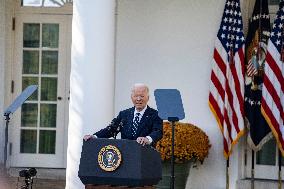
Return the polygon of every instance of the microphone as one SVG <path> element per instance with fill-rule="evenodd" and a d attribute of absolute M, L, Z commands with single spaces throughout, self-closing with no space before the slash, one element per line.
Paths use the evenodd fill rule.
<path fill-rule="evenodd" d="M 123 118 L 120 122 L 118 127 L 117 128 L 117 132 L 120 132 L 124 125 L 124 121 Z"/>
<path fill-rule="evenodd" d="M 117 134 L 120 132 L 123 127 L 124 122 L 123 124 L 124 121 L 123 118 L 118 125 L 116 129 L 116 131 L 114 135 L 114 139 L 116 139 Z"/>
<path fill-rule="evenodd" d="M 117 120 L 117 118 L 115 118 L 111 121 L 110 125 L 112 126 L 116 124 Z"/>
<path fill-rule="evenodd" d="M 107 127 L 108 131 L 109 130 L 113 129 L 111 128 L 114 127 L 117 121 L 117 119 L 115 117 Z"/>

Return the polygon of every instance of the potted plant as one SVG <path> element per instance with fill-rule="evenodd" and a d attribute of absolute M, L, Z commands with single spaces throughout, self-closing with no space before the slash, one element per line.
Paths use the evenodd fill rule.
<path fill-rule="evenodd" d="M 175 179 L 176 177 L 175 186 L 176 189 L 180 188 L 184 188 L 185 186 L 191 163 L 195 164 L 199 162 L 202 164 L 204 160 L 208 155 L 210 147 L 211 147 L 208 136 L 199 128 L 189 123 L 175 122 L 175 141 L 174 145 L 175 169 Z M 162 180 L 157 187 L 160 188 L 164 188 L 164 186 L 170 186 L 170 172 L 171 168 L 170 164 L 172 151 L 171 144 L 172 146 L 172 125 L 168 122 L 163 122 L 163 137 L 157 144 L 156 148 L 160 152 L 161 158 L 163 162 L 163 176 Z"/>

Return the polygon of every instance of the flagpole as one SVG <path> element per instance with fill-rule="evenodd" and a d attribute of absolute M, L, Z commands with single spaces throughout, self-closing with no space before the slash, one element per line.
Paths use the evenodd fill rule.
<path fill-rule="evenodd" d="M 229 189 L 229 156 L 227 160 L 226 173 L 226 189 Z"/>
<path fill-rule="evenodd" d="M 258 18 L 259 22 L 259 34 L 258 49 L 257 60 L 259 61 L 261 58 L 261 49 L 260 44 L 262 40 L 262 27 L 261 23 L 262 9 L 262 0 L 260 0 L 260 5 L 259 20 Z"/>
<path fill-rule="evenodd" d="M 282 175 L 281 170 L 281 166 L 282 162 L 281 164 L 282 157 L 281 156 L 281 152 L 282 151 L 278 150 L 278 168 L 279 166 L 278 173 L 278 189 L 281 189 L 282 187 L 282 176 L 281 173 Z"/>
<path fill-rule="evenodd" d="M 235 37 L 234 40 L 231 40 L 229 54 L 229 64 L 231 64 L 231 66 L 234 62 L 234 51 L 236 40 L 236 39 Z M 229 189 L 229 163 L 230 165 L 229 157 L 231 156 L 228 156 L 226 166 L 226 189 Z M 230 24 L 231 26 L 232 27 L 236 24 L 233 22 Z M 232 10 L 234 13 L 234 7 L 233 5 Z M 231 39 L 233 39 L 232 37 L 232 34 L 230 34 Z M 228 81 L 229 80 L 226 80 L 226 84 Z"/>
<path fill-rule="evenodd" d="M 258 25 L 259 31 L 258 47 L 257 54 L 257 63 L 261 58 L 261 49 L 260 44 L 262 40 L 262 27 L 261 23 L 262 13 L 262 0 L 260 0 L 259 7 L 259 17 L 258 21 L 259 27 Z M 255 157 L 255 153 L 253 149 L 252 151 L 251 168 L 251 189 L 254 189 L 255 173 L 254 166 L 255 162 L 254 161 Z M 255 78 L 254 77 L 256 76 L 252 76 L 253 82 Z"/>
<path fill-rule="evenodd" d="M 254 189 L 254 159 L 255 153 L 253 149 L 252 151 L 251 164 L 252 164 L 251 167 L 251 189 Z"/>

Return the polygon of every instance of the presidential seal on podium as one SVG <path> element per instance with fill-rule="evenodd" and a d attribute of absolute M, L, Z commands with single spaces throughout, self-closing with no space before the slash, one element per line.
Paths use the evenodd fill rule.
<path fill-rule="evenodd" d="M 112 171 L 116 170 L 119 166 L 121 162 L 122 158 L 121 154 L 118 148 L 112 145 L 108 145 L 101 148 L 99 153 L 98 156 L 98 161 L 100 168 L 104 170 L 105 171 Z"/>

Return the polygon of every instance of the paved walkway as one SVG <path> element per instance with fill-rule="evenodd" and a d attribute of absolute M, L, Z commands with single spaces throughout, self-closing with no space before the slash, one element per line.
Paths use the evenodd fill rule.
<path fill-rule="evenodd" d="M 21 177 L 13 177 L 7 174 L 5 169 L 0 164 L 0 189 L 21 189 L 21 186 L 25 186 L 26 185 L 25 180 L 25 178 Z M 61 179 L 40 179 L 35 177 L 33 180 L 32 188 L 35 189 L 65 189 L 65 180 Z"/>
<path fill-rule="evenodd" d="M 21 186 L 25 186 L 25 178 L 21 177 L 13 177 L 6 174 L 4 170 L 0 168 L 0 189 L 21 189 Z M 32 188 L 35 189 L 65 189 L 65 180 L 51 179 L 40 179 L 35 177 L 33 180 Z M 85 188 L 87 189 L 155 189 L 155 187 L 125 187 L 119 186 L 115 187 L 109 186 L 96 186 L 90 185 Z"/>
<path fill-rule="evenodd" d="M 32 188 L 35 189 L 65 189 L 65 180 L 60 180 L 42 179 L 34 178 L 33 181 Z M 2 177 L 4 176 L 0 177 L 0 189 L 19 189 L 22 187 L 20 186 L 25 186 L 25 180 L 24 178 L 12 177 Z"/>

